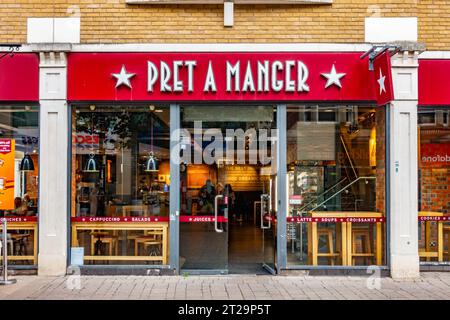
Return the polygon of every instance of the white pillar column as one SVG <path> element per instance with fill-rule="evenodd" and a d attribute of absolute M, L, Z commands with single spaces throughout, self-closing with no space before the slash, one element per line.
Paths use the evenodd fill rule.
<path fill-rule="evenodd" d="M 392 73 L 395 99 L 390 106 L 389 122 L 390 130 L 390 184 L 390 226 L 390 261 L 391 277 L 396 278 L 415 278 L 419 276 L 418 235 L 418 204 L 417 129 L 418 79 L 418 51 L 401 51 L 392 58 Z"/>
<path fill-rule="evenodd" d="M 68 182 L 68 109 L 66 98 L 66 56 L 64 52 L 51 51 L 47 52 L 40 51 L 40 146 L 39 173 L 40 177 L 39 190 L 39 240 L 38 275 L 50 275 L 54 276 L 66 274 L 68 245 L 68 201 L 69 197 Z"/>

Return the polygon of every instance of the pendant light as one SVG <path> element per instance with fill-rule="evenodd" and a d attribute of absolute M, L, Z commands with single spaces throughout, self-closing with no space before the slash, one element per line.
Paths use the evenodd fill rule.
<path fill-rule="evenodd" d="M 145 169 L 144 171 L 147 172 L 158 172 L 159 170 L 158 162 L 156 157 L 154 156 L 153 149 L 153 114 L 151 114 L 151 151 L 150 151 L 148 159 L 146 160 Z"/>
<path fill-rule="evenodd" d="M 25 172 L 30 172 L 34 171 L 34 163 L 31 157 L 28 152 L 28 148 L 26 145 L 25 150 L 26 148 L 24 157 L 21 161 L 19 168 L 20 171 Z"/>
<path fill-rule="evenodd" d="M 89 159 L 87 161 L 83 171 L 87 173 L 98 173 L 99 171 L 97 167 L 97 164 L 94 157 L 96 156 L 92 153 L 89 155 Z"/>
<path fill-rule="evenodd" d="M 154 153 L 150 152 L 149 156 L 146 162 L 145 168 L 145 172 L 158 172 L 159 170 L 158 166 L 158 162 L 156 158 L 153 154 Z"/>
<path fill-rule="evenodd" d="M 19 170 L 25 172 L 30 172 L 34 171 L 34 163 L 31 157 L 27 152 L 24 157 L 21 161 Z"/>
<path fill-rule="evenodd" d="M 99 172 L 95 158 L 95 156 L 93 148 L 93 144 L 91 144 L 91 151 L 89 155 L 89 158 L 86 163 L 84 167 L 83 172 L 90 173 L 97 173 Z M 92 137 L 91 141 L 94 141 L 94 132 L 93 115 L 91 118 L 91 133 Z"/>

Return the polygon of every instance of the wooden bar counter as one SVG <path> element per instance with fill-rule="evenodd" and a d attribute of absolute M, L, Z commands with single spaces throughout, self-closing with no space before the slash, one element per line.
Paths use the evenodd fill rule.
<path fill-rule="evenodd" d="M 418 212 L 419 221 L 425 223 L 425 250 L 419 250 L 419 258 L 426 258 L 427 262 L 432 258 L 437 258 L 437 261 L 442 262 L 444 257 L 444 234 L 443 230 L 445 221 L 450 221 L 450 214 L 444 214 L 443 212 L 423 211 Z M 437 251 L 433 251 L 431 248 L 431 222 L 437 222 Z"/>
<path fill-rule="evenodd" d="M 26 222 L 24 221 L 17 222 L 11 221 L 7 223 L 7 228 L 8 232 L 14 230 L 24 230 L 33 232 L 29 237 L 33 237 L 33 251 L 32 255 L 8 255 L 8 260 L 28 260 L 33 261 L 33 265 L 37 265 L 37 253 L 38 235 L 37 231 L 38 227 L 37 221 L 34 220 Z M 14 234 L 12 236 L 23 237 L 26 235 Z M 2 228 L 2 224 L 0 222 L 0 231 L 3 232 Z M 1 254 L 0 261 L 4 258 Z"/>
<path fill-rule="evenodd" d="M 162 249 L 160 255 L 136 255 L 138 254 L 125 256 L 115 255 L 85 255 L 84 260 L 91 260 L 132 261 L 162 261 L 162 264 L 168 264 L 168 230 L 169 224 L 167 221 L 153 222 L 77 222 L 72 221 L 72 247 L 79 247 L 78 231 L 88 230 L 92 232 L 105 231 L 140 231 L 156 233 L 162 237 Z M 131 237 L 127 239 L 136 241 L 140 237 Z M 144 233 L 142 237 L 146 236 Z"/>
<path fill-rule="evenodd" d="M 353 223 L 376 223 L 376 234 L 375 255 L 376 265 L 382 265 L 382 241 L 383 237 L 382 232 L 382 225 L 384 217 L 383 213 L 379 212 L 363 211 L 357 211 L 353 212 L 347 211 L 314 211 L 307 214 L 313 220 L 308 225 L 308 238 L 310 246 L 308 246 L 308 252 L 311 265 L 316 266 L 318 265 L 318 259 L 319 255 L 318 250 L 318 228 L 317 223 L 329 223 L 340 224 L 341 228 L 340 233 L 336 227 L 336 244 L 341 247 L 342 261 L 342 266 L 351 266 L 353 257 L 352 228 Z"/>

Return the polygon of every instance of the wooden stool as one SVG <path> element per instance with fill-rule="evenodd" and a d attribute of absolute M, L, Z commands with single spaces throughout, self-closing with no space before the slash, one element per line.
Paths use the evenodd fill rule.
<path fill-rule="evenodd" d="M 149 256 L 161 256 L 161 262 L 164 263 L 163 258 L 162 250 L 163 244 L 162 234 L 149 234 L 151 235 L 142 236 L 135 239 L 135 255 L 138 256 L 139 254 L 139 244 L 141 244 L 145 247 L 150 247 Z"/>
<path fill-rule="evenodd" d="M 109 249 L 109 256 L 112 256 L 113 251 L 113 247 L 115 249 L 115 253 L 117 256 L 118 252 L 117 241 L 117 237 L 109 234 L 110 233 L 104 232 L 92 232 L 90 233 L 91 237 L 91 255 L 94 256 L 96 252 L 96 246 L 100 244 L 107 244 Z M 101 253 L 101 249 L 102 248 L 98 247 L 98 252 Z"/>
<path fill-rule="evenodd" d="M 325 253 L 318 253 L 317 256 L 320 257 L 328 257 L 330 265 L 334 265 L 335 262 L 334 259 L 340 255 L 334 251 L 333 230 L 333 228 L 318 228 L 317 234 L 318 242 L 321 236 L 325 236 L 326 238 L 327 248 L 327 252 Z"/>
<path fill-rule="evenodd" d="M 139 242 L 145 246 L 143 247 L 150 247 L 150 251 L 148 255 L 151 256 L 162 256 L 162 241 L 160 240 L 149 240 L 145 241 Z"/>
<path fill-rule="evenodd" d="M 445 235 L 447 235 L 447 251 L 443 251 L 446 253 L 447 253 L 447 260 L 450 261 L 450 225 L 444 225 L 443 230 L 443 236 L 445 240 Z"/>
<path fill-rule="evenodd" d="M 123 235 L 119 237 L 118 238 L 118 243 L 120 248 L 120 242 L 124 242 L 126 243 L 126 247 L 128 248 L 128 244 L 133 245 L 131 244 L 133 241 L 135 242 L 137 238 L 141 237 L 146 234 L 131 234 Z"/>
<path fill-rule="evenodd" d="M 145 246 L 150 246 L 158 244 L 158 245 L 161 244 L 162 246 L 162 231 L 160 230 L 146 230 L 143 236 L 139 236 L 135 238 L 135 255 L 138 256 L 139 244 L 143 244 Z"/>
<path fill-rule="evenodd" d="M 372 250 L 372 231 L 368 228 L 364 228 L 358 227 L 356 228 L 352 228 L 352 249 L 351 251 L 352 265 L 356 265 L 355 264 L 356 257 L 363 257 L 366 265 L 369 265 L 367 258 L 374 259 L 375 255 Z M 359 237 L 361 241 L 362 252 L 358 253 L 357 250 L 357 246 L 356 242 Z"/>

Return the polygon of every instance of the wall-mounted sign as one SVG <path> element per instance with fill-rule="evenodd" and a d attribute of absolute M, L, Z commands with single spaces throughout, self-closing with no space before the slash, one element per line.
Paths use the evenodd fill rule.
<path fill-rule="evenodd" d="M 262 190 L 263 186 L 265 182 L 269 181 L 270 176 L 264 175 L 259 175 L 259 167 L 250 165 L 234 165 L 230 166 L 224 166 L 218 173 L 218 181 L 224 186 L 227 184 L 231 185 L 233 191 L 253 191 Z"/>
<path fill-rule="evenodd" d="M 298 121 L 295 125 L 296 132 L 294 133 L 297 138 L 296 149 L 297 153 L 296 160 L 329 160 L 333 161 L 336 160 L 336 148 L 335 144 L 336 134 L 336 123 L 304 122 Z"/>
<path fill-rule="evenodd" d="M 235 100 L 275 101 L 377 101 L 376 82 L 372 71 L 368 71 L 368 58 L 360 59 L 361 53 L 327 53 L 323 52 L 291 53 L 266 53 L 262 52 L 246 53 L 71 53 L 68 57 L 68 99 L 72 101 L 103 101 L 126 100 L 188 101 L 211 100 L 222 101 Z"/>
<path fill-rule="evenodd" d="M 378 105 L 384 105 L 394 100 L 394 95 L 392 79 L 391 72 L 391 58 L 388 50 L 383 53 L 377 56 L 374 61 L 374 72 L 377 102 Z"/>

